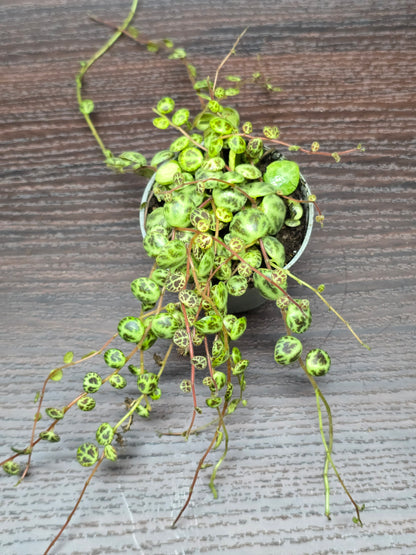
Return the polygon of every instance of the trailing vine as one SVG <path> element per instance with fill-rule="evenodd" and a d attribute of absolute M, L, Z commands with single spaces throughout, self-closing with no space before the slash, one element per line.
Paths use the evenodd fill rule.
<path fill-rule="evenodd" d="M 189 422 L 179 434 L 187 439 L 199 430 L 199 416 L 207 410 L 210 422 L 200 427 L 211 430 L 211 436 L 195 470 L 187 499 L 171 526 L 176 526 L 191 500 L 198 477 L 212 451 L 223 448 L 211 471 L 209 486 L 216 499 L 215 478 L 230 448 L 227 421 L 237 408 L 245 407 L 246 372 L 250 363 L 235 342 L 246 334 L 247 317 L 229 311 L 229 298 L 244 296 L 249 289 L 255 289 L 263 299 L 274 302 L 285 330 L 274 346 L 274 360 L 279 367 L 297 363 L 309 380 L 315 393 L 319 428 L 324 449 L 325 515 L 330 518 L 329 471 L 331 467 L 355 510 L 354 522 L 360 525 L 362 507 L 355 501 L 341 477 L 333 459 L 333 427 L 331 409 L 316 380 L 328 372 L 331 365 L 330 355 L 321 348 L 314 348 L 303 357 L 303 345 L 298 336 L 307 331 L 312 322 L 309 300 L 293 298 L 288 291 L 288 280 L 292 280 L 313 292 L 334 315 L 339 318 L 359 343 L 368 348 L 351 326 L 323 296 L 323 286 L 313 287 L 288 269 L 288 254 L 277 236 L 282 227 L 296 228 L 302 225 L 309 210 L 317 209 L 317 221 L 322 224 L 323 218 L 314 194 L 304 194 L 304 182 L 297 163 L 284 158 L 274 147 L 331 157 L 337 162 L 342 155 L 364 149 L 360 146 L 341 152 L 323 152 L 316 141 L 308 149 L 281 140 L 276 125 L 268 125 L 257 135 L 251 122 L 240 122 L 240 113 L 226 103 L 239 92 L 243 81 L 238 75 L 228 75 L 222 85 L 220 73 L 246 31 L 242 32 L 217 68 L 214 78 L 199 79 L 183 48 L 178 48 L 168 39 L 146 40 L 131 24 L 137 8 L 137 0 L 133 0 L 129 14 L 120 27 L 94 18 L 98 22 L 116 29 L 108 41 L 87 61 L 83 61 L 76 77 L 76 91 L 79 108 L 102 152 L 107 166 L 119 172 L 152 173 L 154 179 L 145 213 L 143 246 L 153 264 L 148 275 L 137 277 L 131 284 L 131 292 L 140 304 L 118 323 L 117 330 L 100 348 L 76 360 L 71 351 L 64 355 L 64 364 L 48 373 L 37 400 L 37 407 L 28 443 L 0 463 L 7 474 L 20 476 L 18 484 L 27 476 L 35 447 L 42 441 L 60 442 L 57 431 L 72 409 L 90 413 L 95 407 L 100 389 L 107 383 L 116 390 L 123 390 L 134 382 L 135 396 L 126 400 L 126 409 L 121 418 L 108 414 L 108 421 L 98 423 L 94 441 L 81 443 L 75 455 L 80 465 L 91 469 L 73 509 L 45 552 L 49 552 L 69 524 L 96 473 L 105 460 L 116 462 L 118 455 L 117 437 L 128 432 L 136 418 L 149 418 L 154 404 L 161 399 L 163 373 L 175 348 L 189 363 L 189 372 L 182 377 L 179 388 L 193 399 Z M 154 155 L 149 163 L 140 152 L 128 151 L 116 155 L 104 144 L 93 122 L 94 101 L 83 96 L 83 84 L 88 70 L 124 35 L 154 52 L 165 51 L 171 59 L 183 62 L 200 104 L 200 110 L 192 117 L 189 108 L 175 109 L 175 100 L 168 95 L 155 103 L 153 125 L 160 130 L 173 129 L 179 134 L 175 140 Z M 86 372 L 79 389 L 62 407 L 44 407 L 48 385 L 60 381 L 65 371 L 99 356 L 103 357 L 105 372 Z M 160 338 L 170 340 L 164 354 L 149 359 L 147 353 Z M 42 411 L 52 421 L 38 434 Z M 252 75 L 252 82 L 259 81 L 261 76 L 258 71 Z M 268 90 L 278 90 L 264 77 Z M 323 422 L 322 406 L 328 420 L 326 429 Z M 26 457 L 23 469 L 17 460 Z"/>

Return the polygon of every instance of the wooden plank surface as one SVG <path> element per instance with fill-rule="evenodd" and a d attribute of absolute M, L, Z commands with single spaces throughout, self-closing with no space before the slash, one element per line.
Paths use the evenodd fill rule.
<path fill-rule="evenodd" d="M 356 344 L 346 329 L 313 299 L 314 324 L 304 340 L 308 347 L 320 346 L 330 351 L 334 368 L 320 383 L 334 411 L 335 458 L 351 491 L 365 507 L 363 529 L 351 523 L 352 508 L 333 478 L 332 521 L 324 518 L 321 474 L 323 461 L 313 390 L 298 369 L 277 369 L 272 356 L 273 343 L 283 331 L 271 305 L 252 312 L 243 348 L 253 362 L 248 373 L 247 406 L 230 419 L 231 450 L 216 480 L 220 498 L 214 500 L 208 487 L 209 473 L 201 475 L 191 504 L 176 530 L 169 526 L 186 497 L 192 474 L 209 438 L 204 433 L 185 442 L 180 438 L 158 437 L 157 430 L 183 430 L 191 417 L 192 403 L 177 387 L 187 371 L 179 359 L 166 371 L 162 399 L 149 420 L 139 421 L 127 437 L 118 464 L 107 464 L 95 478 L 72 523 L 53 552 L 57 554 L 104 553 L 182 554 L 230 552 L 242 554 L 416 553 L 415 420 L 415 193 L 416 55 L 415 8 L 412 0 L 342 1 L 210 0 L 141 1 L 136 25 L 149 37 L 170 37 L 185 48 L 203 74 L 211 75 L 243 27 L 251 25 L 227 71 L 248 76 L 257 69 L 257 53 L 268 76 L 284 90 L 275 96 L 251 86 L 235 101 L 238 108 L 260 130 L 266 123 L 278 123 L 284 140 L 307 145 L 318 139 L 325 150 L 345 149 L 363 141 L 367 153 L 347 157 L 340 163 L 304 156 L 297 158 L 326 215 L 325 228 L 315 228 L 309 249 L 294 270 L 313 284 L 326 283 L 326 296 L 372 347 L 369 353 Z M 115 330 L 118 321 L 137 307 L 128 284 L 151 267 L 143 250 L 138 225 L 138 208 L 145 181 L 132 175 L 116 175 L 109 171 L 76 106 L 74 83 L 79 61 L 91 55 L 109 36 L 109 30 L 87 19 L 89 13 L 120 23 L 129 9 L 129 1 L 41 0 L 35 3 L 21 1 L 0 3 L 1 276 L 0 289 L 1 459 L 8 455 L 10 446 L 23 447 L 27 442 L 34 411 L 33 398 L 46 374 L 69 349 L 80 355 L 102 345 Z M 42 553 L 72 508 L 87 473 L 73 458 L 78 445 L 93 438 L 97 414 L 121 414 L 124 394 L 105 391 L 96 413 L 76 414 L 72 424 L 62 424 L 62 443 L 43 446 L 34 457 L 31 474 L 18 489 L 5 475 L 1 476 L 1 553 L 22 555 Z M 150 54 L 124 39 L 90 72 L 86 92 L 96 103 L 95 121 L 107 144 L 116 152 L 136 149 L 148 156 L 165 146 L 151 122 L 153 101 L 175 90 L 179 104 L 198 109 L 181 66 Z M 85 370 L 74 368 L 50 390 L 50 403 L 68 402 L 79 388 Z"/>

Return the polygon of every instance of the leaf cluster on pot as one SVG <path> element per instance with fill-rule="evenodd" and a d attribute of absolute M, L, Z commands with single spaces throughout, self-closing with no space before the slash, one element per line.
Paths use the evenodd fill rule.
<path fill-rule="evenodd" d="M 125 411 L 119 418 L 109 413 L 106 421 L 97 422 L 96 436 L 81 443 L 75 455 L 81 466 L 93 468 L 71 514 L 49 547 L 59 538 L 79 504 L 92 477 L 105 460 L 116 462 L 120 448 L 116 440 L 141 418 L 150 418 L 153 405 L 163 402 L 163 373 L 174 351 L 187 361 L 187 368 L 178 378 L 178 385 L 190 406 L 190 419 L 181 434 L 188 439 L 198 429 L 200 416 L 206 414 L 211 422 L 211 435 L 195 471 L 188 497 L 174 522 L 176 524 L 191 499 L 195 482 L 210 452 L 223 449 L 212 465 L 210 487 L 216 497 L 215 477 L 227 454 L 231 441 L 227 427 L 230 416 L 250 401 L 245 397 L 246 381 L 250 379 L 250 354 L 241 350 L 236 341 L 245 337 L 248 317 L 241 312 L 267 301 L 273 303 L 282 323 L 270 348 L 277 366 L 297 364 L 310 382 L 316 397 L 319 424 L 324 450 L 325 515 L 330 515 L 328 475 L 332 469 L 355 509 L 354 522 L 361 524 L 361 510 L 339 475 L 332 456 L 333 435 L 331 410 L 315 378 L 324 376 L 331 368 L 330 354 L 318 346 L 305 352 L 301 338 L 313 323 L 308 297 L 294 298 L 289 291 L 291 279 L 321 299 L 325 307 L 339 317 L 359 342 L 366 346 L 342 317 L 322 296 L 323 287 L 309 284 L 290 271 L 309 241 L 316 209 L 316 220 L 322 224 L 323 216 L 296 162 L 285 158 L 276 148 L 315 153 L 339 160 L 342 153 L 321 152 L 316 142 L 308 149 L 280 141 L 278 127 L 269 124 L 256 134 L 251 122 L 244 120 L 229 100 L 241 90 L 242 78 L 229 74 L 220 85 L 220 72 L 244 33 L 237 40 L 217 69 L 214 79 L 199 79 L 183 48 L 176 48 L 171 41 L 145 41 L 150 50 L 165 49 L 172 59 L 184 63 L 200 106 L 197 111 L 175 105 L 174 94 L 155 101 L 153 124 L 160 130 L 176 130 L 177 136 L 173 141 L 161 139 L 163 146 L 149 162 L 140 152 L 126 151 L 116 156 L 104 145 L 93 123 L 94 102 L 83 97 L 83 79 L 89 68 L 124 33 L 137 42 L 139 37 L 130 23 L 138 3 L 134 0 L 129 16 L 108 42 L 88 62 L 83 62 L 76 80 L 79 108 L 103 152 L 107 166 L 117 171 L 151 175 L 140 209 L 140 223 L 145 251 L 151 260 L 149 273 L 134 278 L 130 286 L 135 300 L 130 313 L 121 319 L 113 336 L 100 348 L 77 360 L 68 351 L 62 365 L 49 373 L 41 390 L 29 444 L 0 463 L 7 474 L 21 475 L 18 457 L 28 457 L 19 482 L 27 473 L 35 447 L 40 441 L 59 442 L 57 431 L 75 409 L 90 413 L 99 401 L 99 390 L 108 384 L 115 389 L 130 392 Z M 61 379 L 66 368 L 83 363 L 97 356 L 103 356 L 103 371 L 85 373 L 72 401 L 64 406 L 43 409 L 50 423 L 41 432 L 37 432 L 48 385 Z M 153 346 L 165 349 L 164 355 L 151 356 Z M 328 418 L 327 428 L 323 425 L 322 406 Z M 254 82 L 261 76 L 253 74 Z"/>

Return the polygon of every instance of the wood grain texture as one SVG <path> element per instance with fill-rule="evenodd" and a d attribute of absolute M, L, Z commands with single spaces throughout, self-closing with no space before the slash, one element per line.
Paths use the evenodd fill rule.
<path fill-rule="evenodd" d="M 297 369 L 277 369 L 271 351 L 281 329 L 271 305 L 250 313 L 249 334 L 242 347 L 253 361 L 248 374 L 247 407 L 230 418 L 231 449 L 217 479 L 219 498 L 214 501 L 208 487 L 209 474 L 201 475 L 191 505 L 176 530 L 169 527 L 187 494 L 192 474 L 208 439 L 204 433 L 188 441 L 156 435 L 157 430 L 182 430 L 191 417 L 191 401 L 177 389 L 185 371 L 179 359 L 166 371 L 162 400 L 150 419 L 139 423 L 127 437 L 118 465 L 108 464 L 99 472 L 71 525 L 53 552 L 61 554 L 143 553 L 150 554 L 208 553 L 273 554 L 416 553 L 415 392 L 415 134 L 416 122 L 415 9 L 413 1 L 265 0 L 196 1 L 144 0 L 135 23 L 147 36 L 171 38 L 184 46 L 203 74 L 213 75 L 216 66 L 244 26 L 251 28 L 227 69 L 250 77 L 260 53 L 263 69 L 284 91 L 273 96 L 251 86 L 235 101 L 240 111 L 259 128 L 272 121 L 278 123 L 284 140 L 307 145 L 318 139 L 324 149 L 335 150 L 365 142 L 367 153 L 344 158 L 340 164 L 301 155 L 297 158 L 327 217 L 323 231 L 315 228 L 309 248 L 295 270 L 313 284 L 326 283 L 326 296 L 372 347 L 371 353 L 359 348 L 346 329 L 313 300 L 314 323 L 305 340 L 305 349 L 317 345 L 328 348 L 334 368 L 320 383 L 334 410 L 335 458 L 352 493 L 366 505 L 362 530 L 351 523 L 352 508 L 333 478 L 332 521 L 323 517 L 322 457 L 313 391 Z M 63 353 L 72 349 L 78 356 L 102 345 L 122 318 L 136 309 L 128 284 L 151 266 L 142 248 L 138 225 L 138 207 L 145 182 L 131 175 L 115 175 L 107 169 L 75 103 L 74 78 L 80 60 L 85 59 L 110 36 L 108 30 L 88 20 L 88 12 L 119 23 L 128 11 L 129 1 L 41 0 L 35 3 L 20 1 L 0 4 L 0 149 L 1 268 L 0 371 L 1 459 L 9 454 L 9 446 L 24 447 L 34 411 L 33 397 L 48 370 L 59 364 Z M 41 554 L 68 514 L 88 473 L 73 460 L 77 445 L 94 437 L 96 419 L 106 403 L 113 415 L 121 414 L 124 395 L 106 390 L 96 413 L 74 414 L 73 424 L 62 424 L 64 442 L 43 446 L 34 457 L 31 474 L 18 489 L 5 475 L 1 477 L 0 551 L 8 555 Z M 181 66 L 149 54 L 124 39 L 90 72 L 85 88 L 96 104 L 95 123 L 113 152 L 136 149 L 148 156 L 163 146 L 160 132 L 151 125 L 153 101 L 176 88 L 178 103 L 198 109 Z M 73 369 L 50 390 L 50 404 L 68 402 L 79 388 L 84 369 Z"/>

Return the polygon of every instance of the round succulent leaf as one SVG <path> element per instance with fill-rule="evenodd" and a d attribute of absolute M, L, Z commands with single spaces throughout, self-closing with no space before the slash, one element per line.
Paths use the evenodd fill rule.
<path fill-rule="evenodd" d="M 140 405 L 136 407 L 135 412 L 139 414 L 140 416 L 144 418 L 148 418 L 150 415 L 149 409 L 146 407 L 142 405 Z"/>
<path fill-rule="evenodd" d="M 12 460 L 13 461 L 6 461 L 2 466 L 4 472 L 10 475 L 15 475 L 19 474 L 21 469 L 20 464 Z"/>
<path fill-rule="evenodd" d="M 99 457 L 99 453 L 98 449 L 94 444 L 90 443 L 85 443 L 78 447 L 77 454 L 77 459 L 79 463 L 83 466 L 88 467 L 94 465 L 97 461 Z"/>
<path fill-rule="evenodd" d="M 60 436 L 51 430 L 47 431 L 44 431 L 39 433 L 39 437 L 40 439 L 55 443 L 60 441 Z"/>
<path fill-rule="evenodd" d="M 229 352 L 226 350 L 224 350 L 218 354 L 215 358 L 212 358 L 212 366 L 215 368 L 226 362 L 229 358 Z"/>
<path fill-rule="evenodd" d="M 287 210 L 286 206 L 284 202 L 280 197 L 275 194 L 267 194 L 263 199 L 259 207 L 259 208 L 266 216 L 269 223 L 269 235 L 276 235 L 283 225 L 286 217 Z"/>
<path fill-rule="evenodd" d="M 178 297 L 179 301 L 185 305 L 187 307 L 198 307 L 201 301 L 201 297 L 200 296 L 196 291 L 188 289 L 184 289 L 178 293 Z"/>
<path fill-rule="evenodd" d="M 178 109 L 173 115 L 172 118 L 172 122 L 174 125 L 181 126 L 185 124 L 188 121 L 190 114 L 189 110 L 185 108 L 180 108 L 182 109 Z"/>
<path fill-rule="evenodd" d="M 178 293 L 180 291 L 185 288 L 186 282 L 186 278 L 184 273 L 178 271 L 174 271 L 169 274 L 166 280 L 165 285 L 166 289 L 170 292 L 174 292 Z"/>
<path fill-rule="evenodd" d="M 329 371 L 331 363 L 330 357 L 326 351 L 317 348 L 312 350 L 308 353 L 306 357 L 305 362 L 306 369 L 309 374 L 313 376 L 320 376 L 324 375 Z"/>
<path fill-rule="evenodd" d="M 258 239 L 267 235 L 270 225 L 267 216 L 257 208 L 247 208 L 237 213 L 236 213 L 230 225 L 230 231 L 232 235 L 238 237 L 247 243 L 252 243 Z"/>
<path fill-rule="evenodd" d="M 137 381 L 137 385 L 140 392 L 147 395 L 152 393 L 158 385 L 159 378 L 156 374 L 147 372 L 139 375 Z"/>
<path fill-rule="evenodd" d="M 165 163 L 158 168 L 155 174 L 155 181 L 161 185 L 171 185 L 173 182 L 176 174 L 181 172 L 181 168 L 176 160 L 170 160 Z"/>
<path fill-rule="evenodd" d="M 247 325 L 247 318 L 245 317 L 239 317 L 233 324 L 230 331 L 229 330 L 229 335 L 231 340 L 236 340 L 243 335 L 246 329 Z"/>
<path fill-rule="evenodd" d="M 109 460 L 115 462 L 117 459 L 117 452 L 115 448 L 111 445 L 106 445 L 104 449 L 104 456 Z"/>
<path fill-rule="evenodd" d="M 235 365 L 232 370 L 233 375 L 238 375 L 243 374 L 248 366 L 249 362 L 247 359 L 243 359 L 238 362 Z"/>
<path fill-rule="evenodd" d="M 217 386 L 218 390 L 222 389 L 225 385 L 226 385 L 227 379 L 226 375 L 222 372 L 218 371 L 215 371 L 213 374 L 213 378 Z"/>
<path fill-rule="evenodd" d="M 288 218 L 290 219 L 286 219 L 285 222 L 284 222 L 287 227 L 293 227 L 291 228 L 298 227 L 299 227 L 301 223 L 300 220 L 296 219 Z"/>
<path fill-rule="evenodd" d="M 156 257 L 163 249 L 167 245 L 169 241 L 168 237 L 165 233 L 157 232 L 151 232 L 146 234 L 143 241 L 143 246 L 147 254 L 152 257 Z"/>
<path fill-rule="evenodd" d="M 227 385 L 226 390 L 226 392 L 224 396 L 224 400 L 227 402 L 231 399 L 233 392 L 233 385 L 230 381 Z"/>
<path fill-rule="evenodd" d="M 152 122 L 154 126 L 158 129 L 163 130 L 168 128 L 170 124 L 169 119 L 164 116 L 160 116 L 162 117 L 158 117 L 154 118 Z"/>
<path fill-rule="evenodd" d="M 223 322 L 223 323 L 227 331 L 230 332 L 234 324 L 237 320 L 237 316 L 236 316 L 233 314 L 228 314 L 224 317 Z"/>
<path fill-rule="evenodd" d="M 96 405 L 96 402 L 94 398 L 87 396 L 85 396 L 78 400 L 77 403 L 78 408 L 83 411 L 90 411 L 94 409 Z"/>
<path fill-rule="evenodd" d="M 217 336 L 214 341 L 212 346 L 211 353 L 212 357 L 214 357 L 224 352 L 224 343 L 221 337 Z"/>
<path fill-rule="evenodd" d="M 214 265 L 215 253 L 214 248 L 209 248 L 202 256 L 197 269 L 197 273 L 198 277 L 205 277 L 209 275 L 212 270 Z"/>
<path fill-rule="evenodd" d="M 231 136 L 227 141 L 227 145 L 231 151 L 235 152 L 237 154 L 241 154 L 245 152 L 246 148 L 246 143 L 242 136 L 236 135 Z"/>
<path fill-rule="evenodd" d="M 254 247 L 249 248 L 243 255 L 242 257 L 246 263 L 255 268 L 259 268 L 261 266 L 262 262 L 262 256 L 261 252 L 257 247 L 253 246 Z"/>
<path fill-rule="evenodd" d="M 62 369 L 58 368 L 55 368 L 49 375 L 49 379 L 51 379 L 53 381 L 59 381 L 61 380 L 63 376 L 63 372 Z"/>
<path fill-rule="evenodd" d="M 161 398 L 162 392 L 160 388 L 158 387 L 156 387 L 152 392 L 150 395 L 150 398 L 153 400 L 157 400 Z"/>
<path fill-rule="evenodd" d="M 241 355 L 241 353 L 238 347 L 233 347 L 231 354 L 231 357 L 234 364 L 236 364 L 242 360 Z"/>
<path fill-rule="evenodd" d="M 186 259 L 187 255 L 187 251 L 186 247 L 182 241 L 178 240 L 173 240 L 169 242 L 169 243 L 157 257 L 156 260 L 157 264 L 160 268 L 167 269 L 174 269 L 180 266 Z"/>
<path fill-rule="evenodd" d="M 222 318 L 216 314 L 208 315 L 203 317 L 194 324 L 196 330 L 201 333 L 205 335 L 218 333 L 222 328 Z"/>
<path fill-rule="evenodd" d="M 218 179 L 221 180 L 223 179 L 223 171 L 212 171 L 204 170 L 203 168 L 199 168 L 195 173 L 195 179 L 203 182 L 204 189 L 212 189 L 218 187 L 219 185 Z"/>
<path fill-rule="evenodd" d="M 102 423 L 99 427 L 96 432 L 96 438 L 97 442 L 101 445 L 107 445 L 111 443 L 114 437 L 114 431 L 112 426 L 108 423 Z"/>
<path fill-rule="evenodd" d="M 182 171 L 194 173 L 201 165 L 203 161 L 203 155 L 201 151 L 196 147 L 190 146 L 181 151 L 178 157 L 178 162 Z"/>
<path fill-rule="evenodd" d="M 65 414 L 63 410 L 57 408 L 51 407 L 45 409 L 45 413 L 48 414 L 46 415 L 52 419 L 57 420 L 63 419 Z"/>
<path fill-rule="evenodd" d="M 218 207 L 224 208 L 234 213 L 237 212 L 243 208 L 247 201 L 247 197 L 242 193 L 230 187 L 226 189 L 215 188 L 212 193 L 215 205 Z"/>
<path fill-rule="evenodd" d="M 242 276 L 238 275 L 234 275 L 226 282 L 227 290 L 230 295 L 235 296 L 239 296 L 243 295 L 246 291 L 248 286 L 248 282 L 246 278 Z"/>
<path fill-rule="evenodd" d="M 201 167 L 205 170 L 212 171 L 219 171 L 223 169 L 225 165 L 225 161 L 222 157 L 216 156 L 208 159 L 204 161 Z"/>
<path fill-rule="evenodd" d="M 202 203 L 205 197 L 204 193 L 199 192 L 197 186 L 197 184 L 193 183 L 192 184 L 186 185 L 186 184 L 182 187 L 180 192 L 185 196 L 186 196 L 191 200 L 192 200 L 194 207 L 197 206 Z"/>
<path fill-rule="evenodd" d="M 151 329 L 146 333 L 145 337 L 141 344 L 140 350 L 145 351 L 152 347 L 155 342 L 157 341 L 157 335 L 153 333 Z"/>
<path fill-rule="evenodd" d="M 227 305 L 228 297 L 228 292 L 226 286 L 222 281 L 212 286 L 211 291 L 211 298 L 220 312 L 225 309 Z"/>
<path fill-rule="evenodd" d="M 145 305 L 152 305 L 156 303 L 160 296 L 161 292 L 160 288 L 156 282 L 149 278 L 141 277 L 134 280 L 131 284 L 131 290 L 134 296 Z"/>
<path fill-rule="evenodd" d="M 177 153 L 181 152 L 182 151 L 189 145 L 190 141 L 188 137 L 184 136 L 179 136 L 176 140 L 172 142 L 169 148 L 172 152 Z"/>
<path fill-rule="evenodd" d="M 164 218 L 164 207 L 162 206 L 155 209 L 150 213 L 147 214 L 145 227 L 147 233 L 152 233 L 150 232 L 155 231 L 161 232 L 163 229 L 167 235 L 170 232 L 171 228 Z"/>
<path fill-rule="evenodd" d="M 263 197 L 268 194 L 274 194 L 273 187 L 269 184 L 262 181 L 254 181 L 252 182 L 245 183 L 240 186 L 243 191 L 247 193 L 252 198 L 256 199 L 260 197 Z"/>
<path fill-rule="evenodd" d="M 211 213 L 207 210 L 196 207 L 193 210 L 190 216 L 191 224 L 201 232 L 205 232 L 209 230 L 211 221 Z"/>
<path fill-rule="evenodd" d="M 167 313 L 161 312 L 154 317 L 152 321 L 152 326 L 151 331 L 158 337 L 165 339 L 171 339 L 174 335 L 176 331 L 180 327 L 175 317 Z"/>
<path fill-rule="evenodd" d="M 216 256 L 214 262 L 217 269 L 215 275 L 215 279 L 226 281 L 231 277 L 232 273 L 231 261 L 228 260 L 228 256 Z"/>
<path fill-rule="evenodd" d="M 277 340 L 274 350 L 274 358 L 276 362 L 281 365 L 287 365 L 297 360 L 301 356 L 302 350 L 302 343 L 296 338 L 292 336 L 283 336 Z"/>
<path fill-rule="evenodd" d="M 253 165 L 249 164 L 239 164 L 235 167 L 235 171 L 243 176 L 244 178 L 252 180 L 258 180 L 262 175 L 260 169 Z"/>
<path fill-rule="evenodd" d="M 172 151 L 168 150 L 163 150 L 156 153 L 151 160 L 151 161 L 150 165 L 154 167 L 159 165 L 167 161 L 172 159 L 174 157 L 174 153 Z"/>
<path fill-rule="evenodd" d="M 240 185 L 244 183 L 245 183 L 245 178 L 240 174 L 235 171 L 228 171 L 223 174 L 223 180 L 229 183 L 230 184 L 235 184 Z"/>
<path fill-rule="evenodd" d="M 304 333 L 310 326 L 312 321 L 312 317 L 311 312 L 309 306 L 300 308 L 293 303 L 288 305 L 286 313 L 286 323 L 290 330 L 296 333 Z"/>
<path fill-rule="evenodd" d="M 82 384 L 83 390 L 84 388 L 85 393 L 96 393 L 100 388 L 103 382 L 100 375 L 95 372 L 88 372 L 84 377 Z"/>
<path fill-rule="evenodd" d="M 175 331 L 175 332 L 172 339 L 174 344 L 178 346 L 180 349 L 187 350 L 190 342 L 188 332 L 183 329 L 179 329 Z"/>
<path fill-rule="evenodd" d="M 260 158 L 263 153 L 263 143 L 262 139 L 258 138 L 253 138 L 248 142 L 247 147 L 247 154 L 248 154 L 250 158 Z"/>
<path fill-rule="evenodd" d="M 259 270 L 262 275 L 255 273 L 253 275 L 253 279 L 254 285 L 258 290 L 263 297 L 269 300 L 275 300 L 284 295 L 283 291 L 281 289 L 286 289 L 283 285 L 279 287 L 270 283 L 266 278 L 274 280 L 273 270 L 266 268 L 260 268 Z"/>
<path fill-rule="evenodd" d="M 190 223 L 190 215 L 195 206 L 193 198 L 189 195 L 185 194 L 182 191 L 175 194 L 174 198 L 169 202 L 164 205 L 164 216 L 167 223 L 173 227 L 189 227 Z"/>
<path fill-rule="evenodd" d="M 287 204 L 291 218 L 291 219 L 295 220 L 299 220 L 302 218 L 303 214 L 304 211 L 301 203 L 288 200 L 287 199 Z"/>
<path fill-rule="evenodd" d="M 113 374 L 109 379 L 109 381 L 110 385 L 116 389 L 122 389 L 126 387 L 127 383 L 126 379 L 122 376 L 118 374 Z"/>
<path fill-rule="evenodd" d="M 142 339 L 145 329 L 143 324 L 140 319 L 132 316 L 129 316 L 124 318 L 119 322 L 118 326 L 118 330 L 120 337 L 124 340 L 128 342 L 138 343 Z"/>
<path fill-rule="evenodd" d="M 283 244 L 275 237 L 270 235 L 263 238 L 263 245 L 266 252 L 270 259 L 272 259 L 279 267 L 283 268 L 285 264 L 285 249 Z"/>
<path fill-rule="evenodd" d="M 230 134 L 235 130 L 231 122 L 221 117 L 215 116 L 209 120 L 209 124 L 212 130 L 216 133 L 220 135 L 228 135 Z"/>
<path fill-rule="evenodd" d="M 197 369 L 201 370 L 206 368 L 208 364 L 207 358 L 204 356 L 200 355 L 196 355 L 192 357 L 191 362 L 195 367 Z"/>
<path fill-rule="evenodd" d="M 141 154 L 137 152 L 127 151 L 129 152 L 123 152 L 120 156 L 121 159 L 124 160 L 131 162 L 133 165 L 133 169 L 139 169 L 139 168 L 147 165 L 147 162 L 145 157 Z"/>
<path fill-rule="evenodd" d="M 228 120 L 235 128 L 238 128 L 240 119 L 239 112 L 235 109 L 229 106 L 224 106 L 222 112 L 222 116 Z"/>
<path fill-rule="evenodd" d="M 104 361 L 110 368 L 114 368 L 118 369 L 123 367 L 126 362 L 126 358 L 124 354 L 121 350 L 113 348 L 109 348 L 104 354 Z M 92 391 L 87 391 L 88 394 Z"/>
<path fill-rule="evenodd" d="M 172 112 L 175 106 L 175 104 L 174 100 L 170 97 L 165 97 L 158 101 L 156 108 L 158 112 L 162 114 L 166 114 Z"/>
<path fill-rule="evenodd" d="M 289 195 L 293 193 L 298 186 L 300 175 L 299 167 L 297 163 L 287 160 L 279 160 L 273 162 L 267 166 L 264 176 L 264 181 L 271 184 L 275 189 L 275 191 L 283 195 Z"/>
<path fill-rule="evenodd" d="M 206 399 L 206 403 L 208 407 L 213 408 L 217 408 L 221 405 L 222 401 L 222 398 L 218 397 L 210 397 L 212 398 Z"/>

